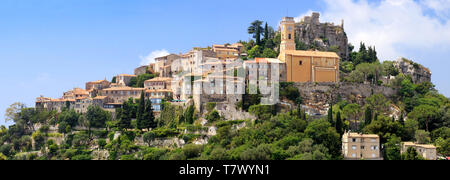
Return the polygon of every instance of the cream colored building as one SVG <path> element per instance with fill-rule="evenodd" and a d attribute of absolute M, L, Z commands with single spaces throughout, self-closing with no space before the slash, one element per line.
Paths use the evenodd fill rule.
<path fill-rule="evenodd" d="M 155 77 L 157 78 L 150 79 L 145 81 L 144 83 L 144 87 L 145 89 L 154 90 L 166 89 L 170 90 L 171 88 L 173 78 L 163 77 Z"/>
<path fill-rule="evenodd" d="M 240 55 L 244 47 L 244 45 L 240 43 L 234 43 L 236 44 L 228 45 L 230 44 L 218 45 L 213 45 L 212 50 L 216 53 L 217 57 L 218 58 L 222 60 L 232 59 L 233 60 L 239 58 Z"/>
<path fill-rule="evenodd" d="M 104 89 L 99 92 L 99 96 L 106 96 L 111 99 L 115 103 L 121 104 L 129 99 L 129 98 L 138 99 L 140 98 L 142 92 L 145 91 L 145 88 L 141 88 L 123 87 L 112 87 L 114 88 L 110 88 Z"/>
<path fill-rule="evenodd" d="M 349 132 L 345 132 L 342 138 L 342 151 L 345 159 L 350 160 L 381 160 L 383 159 L 380 153 L 380 139 L 378 135 L 374 134 L 361 134 Z"/>
<path fill-rule="evenodd" d="M 436 148 L 434 145 L 428 144 L 418 144 L 411 142 L 403 142 L 402 145 L 401 152 L 402 154 L 406 152 L 409 147 L 412 147 L 416 149 L 417 153 L 418 153 L 423 157 L 428 160 L 437 160 L 437 153 Z"/>

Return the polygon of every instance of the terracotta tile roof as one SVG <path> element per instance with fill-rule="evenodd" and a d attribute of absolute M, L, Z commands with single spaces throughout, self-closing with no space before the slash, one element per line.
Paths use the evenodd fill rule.
<path fill-rule="evenodd" d="M 280 59 L 270 58 L 255 58 L 255 60 L 248 60 L 243 62 L 247 64 L 254 63 L 285 63 L 279 60 Z"/>
<path fill-rule="evenodd" d="M 92 99 L 98 100 L 101 100 L 107 98 L 107 96 L 98 96 Z"/>
<path fill-rule="evenodd" d="M 434 149 L 437 147 L 431 144 L 419 144 L 412 142 L 403 142 L 404 145 L 409 146 L 414 146 L 430 149 Z"/>
<path fill-rule="evenodd" d="M 115 87 L 104 89 L 102 90 L 105 91 L 134 91 L 132 90 L 138 91 L 142 91 L 146 89 L 144 88 L 136 88 L 124 86 L 125 87 Z"/>
<path fill-rule="evenodd" d="M 350 138 L 357 137 L 372 138 L 379 138 L 379 136 L 375 134 L 363 134 L 353 133 L 349 133 L 348 137 Z"/>
<path fill-rule="evenodd" d="M 124 74 L 119 74 L 121 75 L 117 75 L 119 76 L 132 77 L 138 77 L 136 75 Z"/>
<path fill-rule="evenodd" d="M 147 82 L 157 82 L 164 81 L 164 82 L 168 81 L 172 81 L 173 78 L 161 77 L 158 77 L 144 81 Z"/>
<path fill-rule="evenodd" d="M 308 51 L 292 50 L 288 50 L 284 52 L 286 53 L 284 54 L 291 54 L 295 56 L 296 56 L 319 57 L 337 58 L 339 58 L 339 57 L 335 52 L 331 52 L 315 51 Z"/>

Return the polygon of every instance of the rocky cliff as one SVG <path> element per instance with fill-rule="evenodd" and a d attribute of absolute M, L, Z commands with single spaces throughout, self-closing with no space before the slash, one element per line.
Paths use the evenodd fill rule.
<path fill-rule="evenodd" d="M 405 58 L 399 58 L 398 60 L 394 61 L 394 66 L 403 74 L 411 76 L 413 83 L 417 83 L 416 84 L 424 82 L 430 82 L 432 74 L 430 70 L 427 68 L 419 64 Z"/>
<path fill-rule="evenodd" d="M 320 15 L 319 13 L 313 13 L 312 16 L 306 16 L 301 19 L 299 23 L 298 21 L 295 28 L 297 40 L 305 45 L 308 49 L 312 48 L 316 48 L 320 50 L 331 50 L 336 49 L 340 57 L 344 60 L 348 58 L 348 38 L 345 32 L 343 26 L 343 21 L 341 25 L 335 25 L 332 23 L 320 23 L 319 19 Z"/>

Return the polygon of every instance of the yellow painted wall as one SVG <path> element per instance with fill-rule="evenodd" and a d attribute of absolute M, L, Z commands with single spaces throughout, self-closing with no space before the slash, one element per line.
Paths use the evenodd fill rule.
<path fill-rule="evenodd" d="M 315 82 L 336 82 L 336 71 L 334 70 L 320 69 L 316 69 L 315 72 Z"/>

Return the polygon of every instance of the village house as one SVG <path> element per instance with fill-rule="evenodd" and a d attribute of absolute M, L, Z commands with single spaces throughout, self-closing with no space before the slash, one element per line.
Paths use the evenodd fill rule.
<path fill-rule="evenodd" d="M 174 78 L 160 77 L 155 77 L 157 78 L 150 79 L 145 81 L 144 83 L 144 87 L 145 89 L 154 90 L 159 90 L 164 89 L 171 90 L 172 80 Z"/>
<path fill-rule="evenodd" d="M 434 145 L 430 144 L 419 144 L 412 142 L 404 142 L 402 143 L 401 152 L 402 154 L 406 152 L 409 147 L 411 147 L 415 148 L 418 154 L 419 154 L 427 160 L 437 160 L 437 153 L 436 148 Z"/>
<path fill-rule="evenodd" d="M 296 50 L 296 46 L 294 36 L 295 34 L 294 29 L 295 23 L 294 18 L 290 17 L 283 17 L 280 25 L 281 29 L 281 37 L 280 54 L 278 58 L 280 60 L 286 64 L 286 80 L 289 82 L 339 82 L 339 69 L 340 57 L 334 52 L 306 51 L 302 51 Z"/>
<path fill-rule="evenodd" d="M 79 88 L 74 88 L 74 89 L 63 93 L 63 98 L 61 98 L 66 100 L 69 99 L 86 98 L 91 96 L 90 95 L 89 92 L 83 89 Z"/>
<path fill-rule="evenodd" d="M 350 160 L 381 160 L 383 159 L 380 154 L 380 139 L 378 135 L 374 134 L 361 134 L 349 132 L 345 132 L 342 138 L 342 151 L 345 159 Z"/>
<path fill-rule="evenodd" d="M 180 56 L 175 54 L 171 54 L 169 55 L 155 58 L 155 72 L 160 74 L 160 77 L 171 77 L 172 75 L 171 64 L 172 66 L 173 61 L 174 61 L 180 58 Z"/>
<path fill-rule="evenodd" d="M 37 98 L 36 99 L 35 106 L 37 110 L 55 111 L 60 112 L 65 108 L 71 109 L 75 107 L 75 99 L 65 99 L 59 98 L 61 99 L 55 99 L 43 97 L 42 96 Z"/>
<path fill-rule="evenodd" d="M 95 90 L 99 90 L 107 88 L 109 88 L 111 83 L 109 81 L 105 80 L 99 80 L 97 81 L 87 82 L 86 85 L 86 91 Z"/>
<path fill-rule="evenodd" d="M 117 75 L 116 78 L 116 82 L 118 86 L 128 86 L 130 84 L 131 80 L 134 76 L 134 78 L 138 77 L 135 75 L 123 74 L 119 74 L 121 75 Z"/>
<path fill-rule="evenodd" d="M 215 52 L 218 58 L 222 60 L 232 59 L 233 60 L 239 58 L 240 55 L 243 50 L 244 46 L 243 44 L 239 43 L 234 43 L 236 44 L 228 45 L 230 44 L 218 45 L 213 45 L 212 48 L 213 52 Z"/>
<path fill-rule="evenodd" d="M 111 99 L 115 103 L 119 103 L 121 104 L 126 101 L 130 98 L 137 99 L 139 99 L 142 92 L 145 91 L 145 88 L 122 87 L 121 87 L 114 87 L 110 88 L 104 89 L 99 92 L 99 96 L 106 96 Z"/>

